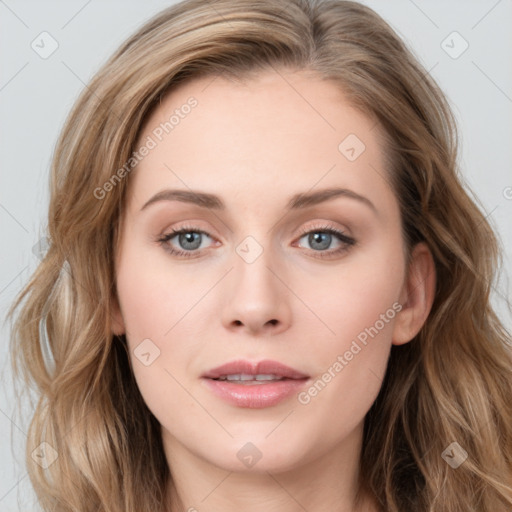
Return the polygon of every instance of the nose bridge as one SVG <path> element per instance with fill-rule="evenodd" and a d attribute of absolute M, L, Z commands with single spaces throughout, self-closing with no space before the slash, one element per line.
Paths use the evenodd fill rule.
<path fill-rule="evenodd" d="M 231 285 L 224 307 L 223 320 L 226 327 L 243 324 L 253 332 L 273 326 L 273 329 L 282 328 L 286 326 L 290 317 L 288 309 L 289 305 L 285 295 L 286 288 L 277 276 L 279 266 L 271 247 L 271 240 L 268 234 L 263 233 L 258 235 L 247 235 L 235 248 L 236 255 L 234 262 Z"/>
<path fill-rule="evenodd" d="M 266 234 L 259 234 L 258 239 L 252 235 L 247 236 L 236 246 L 235 250 L 237 257 L 235 261 L 234 276 L 237 282 L 237 290 L 243 291 L 248 297 L 252 297 L 259 300 L 264 298 L 268 300 L 273 296 L 280 293 L 276 281 L 276 277 L 270 269 L 276 266 L 275 258 L 273 256 L 270 237 Z"/>

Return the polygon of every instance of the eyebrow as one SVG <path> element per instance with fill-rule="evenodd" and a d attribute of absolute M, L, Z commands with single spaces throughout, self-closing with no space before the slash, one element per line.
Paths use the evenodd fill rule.
<path fill-rule="evenodd" d="M 349 189 L 341 188 L 329 188 L 313 192 L 296 194 L 290 198 L 286 206 L 286 210 L 297 210 L 313 206 L 338 197 L 344 197 L 356 200 L 368 206 L 374 213 L 378 213 L 377 209 L 373 203 L 367 198 Z M 168 189 L 164 189 L 153 196 L 142 206 L 141 211 L 153 204 L 162 201 L 176 201 L 194 204 L 204 208 L 223 211 L 227 208 L 221 198 L 213 194 L 190 190 Z"/>

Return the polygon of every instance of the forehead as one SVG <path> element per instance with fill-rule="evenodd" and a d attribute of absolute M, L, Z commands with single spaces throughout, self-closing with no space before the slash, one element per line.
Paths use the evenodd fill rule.
<path fill-rule="evenodd" d="M 361 190 L 373 184 L 375 196 L 386 185 L 380 129 L 376 122 L 351 106 L 338 85 L 302 72 L 264 71 L 240 83 L 220 76 L 208 76 L 181 84 L 166 95 L 147 120 L 136 147 L 152 146 L 131 175 L 132 205 L 139 208 L 153 194 L 164 188 L 204 190 L 222 196 L 243 198 L 241 204 L 263 197 L 283 202 L 283 198 L 315 187 L 346 186 Z"/>

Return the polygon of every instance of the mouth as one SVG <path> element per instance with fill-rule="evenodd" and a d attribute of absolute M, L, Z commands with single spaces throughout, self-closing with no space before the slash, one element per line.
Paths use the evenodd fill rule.
<path fill-rule="evenodd" d="M 211 380 L 224 381 L 244 385 L 259 385 L 271 382 L 276 382 L 286 380 L 299 380 L 297 379 L 290 379 L 290 378 L 272 374 L 258 374 L 254 375 L 250 374 L 228 374 Z"/>
<path fill-rule="evenodd" d="M 201 376 L 207 386 L 214 394 L 230 404 L 235 406 L 255 409 L 273 406 L 288 398 L 293 394 L 301 390 L 309 379 L 309 376 L 292 368 L 275 361 L 265 360 L 254 364 L 247 361 L 237 360 L 223 365 L 213 369 Z"/>

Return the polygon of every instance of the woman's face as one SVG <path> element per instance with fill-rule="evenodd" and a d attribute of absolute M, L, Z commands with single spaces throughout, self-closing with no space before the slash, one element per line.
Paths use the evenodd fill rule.
<path fill-rule="evenodd" d="M 140 161 L 132 174 L 116 262 L 119 309 L 116 314 L 115 333 L 126 333 L 135 377 L 146 404 L 161 424 L 166 455 L 171 458 L 185 453 L 231 471 L 277 471 L 295 468 L 319 457 L 358 452 L 364 417 L 379 392 L 392 343 L 406 343 L 419 329 L 423 317 L 411 309 L 398 204 L 386 176 L 378 124 L 351 108 L 336 85 L 297 73 L 264 72 L 244 85 L 220 78 L 206 78 L 183 84 L 165 97 L 145 125 L 138 144 Z M 256 366 L 265 359 L 295 370 L 293 375 L 274 365 Z M 247 365 L 214 371 L 217 367 L 240 360 Z M 243 374 L 247 381 L 232 382 Z"/>

